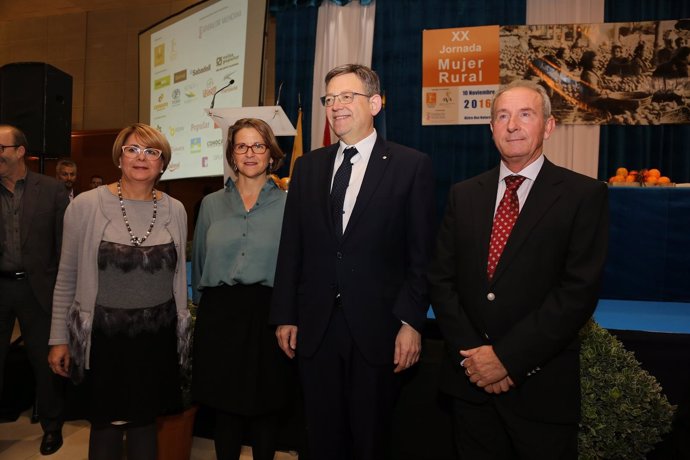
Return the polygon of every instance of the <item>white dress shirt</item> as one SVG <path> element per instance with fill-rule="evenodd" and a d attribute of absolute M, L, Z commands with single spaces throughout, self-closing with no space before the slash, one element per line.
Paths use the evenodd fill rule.
<path fill-rule="evenodd" d="M 519 203 L 519 210 L 521 211 L 536 178 L 544 162 L 544 156 L 542 153 L 538 159 L 517 173 L 513 173 L 501 160 L 499 175 L 499 181 L 495 206 L 495 213 L 505 192 L 506 188 L 505 177 L 512 175 L 520 175 L 526 178 L 518 189 L 517 191 L 517 195 Z"/>
<path fill-rule="evenodd" d="M 333 179 L 337 170 L 342 163 L 344 158 L 344 149 L 351 147 L 355 147 L 358 153 L 351 158 L 352 170 L 349 182 L 344 199 L 343 214 L 343 232 L 345 231 L 357 199 L 371 154 L 377 138 L 377 134 L 375 129 L 370 135 L 354 145 L 348 145 L 341 141 L 335 160 L 331 182 L 332 189 Z"/>

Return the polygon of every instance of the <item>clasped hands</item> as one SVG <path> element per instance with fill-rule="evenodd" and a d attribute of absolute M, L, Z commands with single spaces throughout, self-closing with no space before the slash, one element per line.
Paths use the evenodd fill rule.
<path fill-rule="evenodd" d="M 506 369 L 498 358 L 491 345 L 486 345 L 466 350 L 460 350 L 460 354 L 463 358 L 460 365 L 465 369 L 465 373 L 471 382 L 482 388 L 488 393 L 497 394 L 509 391 L 511 387 L 515 386 Z"/>

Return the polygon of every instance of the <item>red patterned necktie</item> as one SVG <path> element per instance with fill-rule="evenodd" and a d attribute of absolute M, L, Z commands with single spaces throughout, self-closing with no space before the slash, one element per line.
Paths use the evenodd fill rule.
<path fill-rule="evenodd" d="M 491 236 L 487 268 L 487 275 L 489 280 L 491 280 L 495 272 L 498 262 L 505 247 L 506 243 L 519 214 L 519 203 L 517 195 L 517 190 L 526 178 L 524 176 L 514 175 L 505 177 L 506 189 L 497 209 L 494 218 Z"/>

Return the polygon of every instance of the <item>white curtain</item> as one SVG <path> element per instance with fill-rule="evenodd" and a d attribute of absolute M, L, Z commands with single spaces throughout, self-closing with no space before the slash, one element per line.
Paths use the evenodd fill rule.
<path fill-rule="evenodd" d="M 598 172 L 599 138 L 600 130 L 598 125 L 559 125 L 549 140 L 545 142 L 544 150 L 548 158 L 555 163 L 567 168 L 595 178 Z M 604 19 L 604 0 L 526 0 L 526 24 L 592 23 L 602 23 Z"/>
<path fill-rule="evenodd" d="M 326 124 L 325 111 L 319 99 L 325 94 L 325 86 L 324 79 L 329 70 L 337 66 L 350 63 L 356 63 L 371 67 L 374 28 L 375 8 L 375 2 L 363 7 L 359 2 L 354 1 L 345 6 L 338 6 L 330 1 L 324 1 L 319 8 L 317 26 L 314 69 L 313 95 L 312 104 L 311 149 L 322 147 L 324 129 Z M 336 141 L 335 137 L 331 133 L 331 140 Z"/>

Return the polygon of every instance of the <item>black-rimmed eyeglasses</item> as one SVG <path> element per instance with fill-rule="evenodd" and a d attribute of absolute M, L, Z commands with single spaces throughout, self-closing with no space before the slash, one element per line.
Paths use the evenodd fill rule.
<path fill-rule="evenodd" d="M 4 145 L 0 144 L 0 153 L 3 153 L 6 148 L 16 148 L 20 146 L 18 145 Z"/>

